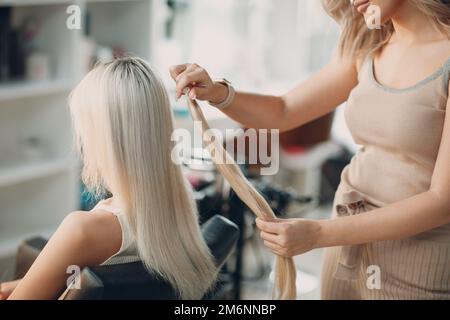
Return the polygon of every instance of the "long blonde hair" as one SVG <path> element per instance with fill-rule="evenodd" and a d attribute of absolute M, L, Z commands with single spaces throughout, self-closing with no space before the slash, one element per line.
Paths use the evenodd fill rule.
<path fill-rule="evenodd" d="M 357 12 L 349 0 L 322 0 L 322 4 L 327 13 L 339 23 L 341 27 L 341 34 L 339 44 L 339 52 L 341 56 L 349 57 L 350 59 L 355 60 L 359 58 L 363 58 L 367 55 L 376 52 L 387 44 L 394 32 L 394 28 L 391 20 L 387 21 L 380 29 L 369 29 L 366 24 L 364 16 Z M 406 0 L 410 1 L 432 21 L 437 30 L 446 35 L 450 40 L 450 1 L 446 0 Z"/>
<path fill-rule="evenodd" d="M 273 211 L 268 203 L 248 181 L 232 158 L 211 132 L 209 125 L 200 107 L 196 101 L 190 99 L 188 94 L 186 94 L 188 106 L 192 117 L 202 133 L 202 137 L 204 144 L 210 155 L 218 170 L 227 181 L 239 197 L 251 210 L 255 215 L 263 220 L 268 221 L 275 219 L 276 217 Z M 275 280 L 275 297 L 284 300 L 291 300 L 296 298 L 296 275 L 297 273 L 293 258 L 283 257 L 279 256 L 276 261 Z"/>
<path fill-rule="evenodd" d="M 71 94 L 70 107 L 78 148 L 82 154 L 83 166 L 83 179 L 87 186 L 98 190 L 106 187 L 118 199 L 127 216 L 130 225 L 135 235 L 139 256 L 149 271 L 169 281 L 183 299 L 199 299 L 212 287 L 217 275 L 217 270 L 199 229 L 197 210 L 190 186 L 183 174 L 181 167 L 171 160 L 173 121 L 171 109 L 166 91 L 162 83 L 146 62 L 138 58 L 120 58 L 108 63 L 99 64 L 84 78 Z"/>

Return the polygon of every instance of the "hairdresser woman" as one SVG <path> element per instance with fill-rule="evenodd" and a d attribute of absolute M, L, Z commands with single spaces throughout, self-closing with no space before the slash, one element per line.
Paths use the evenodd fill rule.
<path fill-rule="evenodd" d="M 212 81 L 206 70 L 195 64 L 178 65 L 171 68 L 171 74 L 176 82 L 178 97 L 186 86 L 193 87 L 190 96 L 222 109 L 225 114 L 247 127 L 262 128 L 275 128 L 286 131 L 302 125 L 333 111 L 339 105 L 346 101 L 346 121 L 354 139 L 362 147 L 342 173 L 341 182 L 335 197 L 332 218 L 324 220 L 287 219 L 269 222 L 257 221 L 265 245 L 277 255 L 292 257 L 317 248 L 326 248 L 322 274 L 322 298 L 327 299 L 450 299 L 450 104 L 449 100 L 450 48 L 450 2 L 442 0 L 357 0 L 353 1 L 324 0 L 324 9 L 341 24 L 342 30 L 338 54 L 325 68 L 283 96 L 260 95 L 235 91 L 230 84 Z M 378 30 L 369 29 L 365 23 L 370 5 L 377 5 L 381 11 L 382 28 Z M 368 270 L 379 270 L 381 282 L 375 289 L 367 287 Z"/>

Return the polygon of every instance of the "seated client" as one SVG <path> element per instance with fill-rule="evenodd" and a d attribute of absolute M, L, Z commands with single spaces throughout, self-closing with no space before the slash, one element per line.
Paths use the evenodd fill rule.
<path fill-rule="evenodd" d="M 181 167 L 172 161 L 172 141 L 173 121 L 167 93 L 162 83 L 146 62 L 138 58 L 121 58 L 96 66 L 73 91 L 70 98 L 70 106 L 77 146 L 84 164 L 82 177 L 86 185 L 97 193 L 107 191 L 113 196 L 101 202 L 90 212 L 73 212 L 66 217 L 23 279 L 3 284 L 0 299 L 56 299 L 67 289 L 68 268 L 123 263 L 141 260 L 149 271 L 167 280 L 183 299 L 200 299 L 214 284 L 217 274 L 213 259 L 201 235 L 195 203 L 190 186 L 183 175 Z"/>

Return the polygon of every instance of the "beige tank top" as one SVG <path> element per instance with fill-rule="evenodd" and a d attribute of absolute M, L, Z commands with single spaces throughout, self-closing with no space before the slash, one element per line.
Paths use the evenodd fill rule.
<path fill-rule="evenodd" d="M 346 122 L 356 143 L 363 146 L 342 173 L 342 181 L 335 200 L 337 211 L 358 208 L 357 204 L 365 203 L 367 208 L 381 207 L 413 196 L 428 190 L 429 188 L 442 137 L 448 94 L 450 59 L 435 73 L 413 86 L 403 89 L 393 89 L 382 85 L 375 79 L 373 58 L 369 57 L 362 65 L 358 76 L 359 84 L 351 91 L 345 111 Z M 450 225 L 445 225 L 417 237 L 445 243 L 450 241 Z"/>
<path fill-rule="evenodd" d="M 94 210 L 97 209 L 103 210 L 111 213 L 117 218 L 121 228 L 122 237 L 121 246 L 118 252 L 109 258 L 104 262 L 100 265 L 111 265 L 129 263 L 133 262 L 140 261 L 136 245 L 135 237 L 129 224 L 127 218 L 123 212 L 118 208 L 108 205 L 104 204 L 100 201 L 95 207 Z"/>

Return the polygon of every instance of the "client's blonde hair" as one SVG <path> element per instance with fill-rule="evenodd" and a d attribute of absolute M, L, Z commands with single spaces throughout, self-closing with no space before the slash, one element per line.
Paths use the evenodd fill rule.
<path fill-rule="evenodd" d="M 217 275 L 215 264 L 201 234 L 198 222 L 198 215 L 190 186 L 183 174 L 182 169 L 171 160 L 173 121 L 167 93 L 162 83 L 146 62 L 138 58 L 120 58 L 108 63 L 99 64 L 84 78 L 71 94 L 70 108 L 76 135 L 76 143 L 81 153 L 84 165 L 82 177 L 87 186 L 98 190 L 104 188 L 110 191 L 119 201 L 135 234 L 139 256 L 149 271 L 169 281 L 183 299 L 199 299 L 212 287 Z"/>

